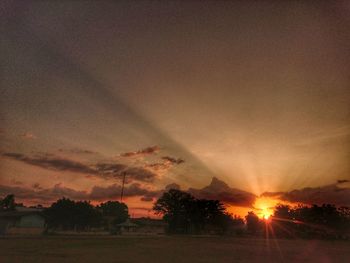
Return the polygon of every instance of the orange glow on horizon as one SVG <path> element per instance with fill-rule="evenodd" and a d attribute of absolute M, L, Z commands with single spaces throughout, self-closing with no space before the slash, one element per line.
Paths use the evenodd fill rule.
<path fill-rule="evenodd" d="M 275 198 L 267 197 L 260 197 L 256 199 L 253 206 L 257 215 L 259 218 L 267 220 L 273 215 L 275 206 L 279 203 L 281 203 L 281 200 Z"/>

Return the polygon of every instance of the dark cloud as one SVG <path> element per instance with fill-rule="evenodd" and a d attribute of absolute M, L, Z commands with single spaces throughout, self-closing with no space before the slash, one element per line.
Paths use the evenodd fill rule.
<path fill-rule="evenodd" d="M 160 150 L 159 146 L 152 146 L 136 151 L 132 152 L 128 152 L 120 154 L 120 156 L 125 157 L 132 157 L 146 155 L 152 154 L 158 152 Z"/>
<path fill-rule="evenodd" d="M 88 166 L 79 162 L 67 159 L 59 158 L 57 157 L 39 156 L 30 157 L 23 154 L 17 153 L 4 153 L 3 156 L 16 160 L 21 161 L 28 164 L 41 167 L 47 169 L 59 171 L 68 171 L 81 173 L 94 174 L 96 171 Z"/>
<path fill-rule="evenodd" d="M 58 149 L 59 152 L 64 152 L 76 154 L 97 154 L 97 152 L 92 151 L 84 149 L 75 148 L 73 149 Z"/>
<path fill-rule="evenodd" d="M 127 175 L 125 176 L 130 177 L 135 180 L 149 182 L 153 181 L 157 175 L 154 173 L 148 170 L 141 167 L 131 167 L 123 171 Z"/>
<path fill-rule="evenodd" d="M 175 158 L 168 156 L 163 156 L 162 159 L 171 163 L 176 164 L 180 164 L 185 162 L 183 159 L 179 158 Z"/>
<path fill-rule="evenodd" d="M 98 200 L 115 199 L 120 198 L 121 190 L 121 185 L 115 184 L 105 187 L 98 186 L 94 186 L 90 194 L 90 198 L 94 200 Z M 142 187 L 139 183 L 135 183 L 134 184 L 128 185 L 124 187 L 124 195 L 125 197 L 129 197 L 142 196 L 142 198 L 152 198 L 158 195 L 158 191 L 153 191 Z"/>
<path fill-rule="evenodd" d="M 84 191 L 78 191 L 70 188 L 64 187 L 60 184 L 56 184 L 54 187 L 47 189 L 36 189 L 23 187 L 13 186 L 0 185 L 0 196 L 4 196 L 8 194 L 14 194 L 16 198 L 21 201 L 30 201 L 40 203 L 46 203 L 48 204 L 62 197 L 68 197 L 72 199 L 80 200 L 84 200 L 88 199 L 88 194 Z"/>
<path fill-rule="evenodd" d="M 106 178 L 111 177 L 120 177 L 125 174 L 127 182 L 134 180 L 145 182 L 152 182 L 157 176 L 157 174 L 147 169 L 140 167 L 132 167 L 122 164 L 100 163 L 95 165 L 97 171 L 99 175 Z"/>
<path fill-rule="evenodd" d="M 139 199 L 142 201 L 147 202 L 152 202 L 154 198 L 152 197 L 145 196 Z"/>
<path fill-rule="evenodd" d="M 167 164 L 162 162 L 163 163 L 156 163 L 146 164 L 145 167 L 151 169 L 155 171 L 160 171 L 169 169 L 172 165 Z"/>
<path fill-rule="evenodd" d="M 4 153 L 3 156 L 12 159 L 43 168 L 51 170 L 75 172 L 80 173 L 92 175 L 99 177 L 106 178 L 111 178 L 121 176 L 124 172 L 127 176 L 127 181 L 133 180 L 149 182 L 153 181 L 156 177 L 158 175 L 147 169 L 140 167 L 131 167 L 123 164 L 111 163 L 99 163 L 92 165 L 88 165 L 75 161 L 69 159 L 56 157 L 49 154 L 44 154 L 32 156 L 27 156 L 23 154 L 17 153 Z"/>
<path fill-rule="evenodd" d="M 12 186 L 0 185 L 0 196 L 5 196 L 8 194 L 14 194 L 16 198 L 22 201 L 32 201 L 42 203 L 50 203 L 60 198 L 65 197 L 76 200 L 92 200 L 96 201 L 111 200 L 119 199 L 121 192 L 121 185 L 115 184 L 106 187 L 102 186 L 94 186 L 90 192 L 77 190 L 67 187 L 66 187 L 61 184 L 57 184 L 50 188 L 44 189 L 40 187 L 36 187 L 28 188 L 24 187 Z M 159 195 L 159 192 L 147 189 L 142 187 L 141 184 L 133 183 L 124 187 L 124 197 L 131 197 L 140 196 L 142 200 L 150 200 Z"/>
<path fill-rule="evenodd" d="M 250 207 L 252 206 L 256 198 L 254 194 L 241 190 L 229 187 L 226 183 L 220 180 L 215 177 L 213 177 L 210 185 L 200 189 L 189 188 L 188 192 L 192 194 L 197 198 L 214 199 L 219 200 L 225 203 L 232 205 Z"/>
<path fill-rule="evenodd" d="M 170 156 L 165 156 L 161 158 L 163 160 L 160 162 L 158 162 L 145 165 L 145 167 L 150 169 L 154 171 L 166 171 L 168 170 L 175 165 L 178 165 L 186 161 L 182 160 L 184 159 L 169 157 Z"/>
<path fill-rule="evenodd" d="M 297 202 L 307 204 L 319 204 L 317 205 L 326 204 L 332 204 L 340 206 L 350 206 L 350 188 L 345 188 L 339 187 L 336 183 L 331 185 L 327 185 L 322 187 L 318 187 L 312 188 L 310 187 L 292 191 L 288 192 L 271 192 L 263 193 L 262 196 L 272 196 L 277 197 L 283 200 L 291 202 Z M 341 184 L 342 183 L 347 183 L 348 180 L 342 180 Z"/>
<path fill-rule="evenodd" d="M 32 188 L 37 189 L 42 189 L 42 188 L 39 183 L 34 183 L 32 186 Z"/>
<path fill-rule="evenodd" d="M 346 183 L 350 182 L 349 180 L 337 180 L 338 185 L 339 184 Z"/>

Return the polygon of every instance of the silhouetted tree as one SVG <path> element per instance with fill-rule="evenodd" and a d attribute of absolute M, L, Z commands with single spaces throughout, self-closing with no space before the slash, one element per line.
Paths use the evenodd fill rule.
<path fill-rule="evenodd" d="M 75 223 L 74 221 L 77 230 L 85 230 L 91 227 L 96 227 L 100 224 L 102 217 L 101 213 L 92 205 L 89 202 L 85 201 L 79 201 L 75 203 Z"/>
<path fill-rule="evenodd" d="M 245 217 L 247 226 L 247 231 L 250 233 L 255 234 L 261 230 L 261 226 L 262 226 L 260 221 L 258 217 L 254 212 L 250 211 Z"/>
<path fill-rule="evenodd" d="M 13 194 L 10 194 L 5 197 L 6 198 L 0 199 L 0 211 L 7 211 L 14 210 L 16 205 L 15 202 L 15 198 Z"/>
<path fill-rule="evenodd" d="M 158 214 L 163 215 L 163 219 L 169 224 L 169 233 L 175 233 L 188 232 L 190 225 L 190 214 L 193 207 L 194 197 L 188 193 L 175 189 L 170 189 L 169 191 L 164 193 L 156 202 L 153 207 L 154 211 Z"/>
<path fill-rule="evenodd" d="M 126 204 L 125 203 L 121 203 L 117 201 L 108 201 L 104 203 L 102 203 L 97 207 L 105 218 L 111 218 L 111 223 L 115 225 L 126 221 L 129 217 L 128 208 Z"/>
<path fill-rule="evenodd" d="M 306 237 L 334 237 L 341 236 L 350 229 L 350 217 L 348 213 L 349 209 L 345 207 L 337 208 L 336 206 L 328 204 L 324 204 L 321 206 L 316 205 L 310 206 L 300 205 L 293 208 L 285 205 L 276 205 L 275 212 L 273 218 L 273 223 L 276 235 Z"/>
<path fill-rule="evenodd" d="M 163 215 L 163 219 L 169 223 L 169 233 L 201 233 L 207 230 L 206 228 L 216 229 L 216 231 L 225 232 L 233 222 L 232 216 L 225 212 L 225 207 L 221 202 L 217 200 L 197 199 L 188 193 L 176 189 L 172 189 L 166 192 L 158 199 L 153 208 L 157 214 Z"/>
<path fill-rule="evenodd" d="M 89 202 L 85 201 L 80 201 L 76 202 L 66 198 L 62 198 L 53 203 L 50 207 L 45 210 L 45 214 L 47 218 L 48 227 L 53 228 L 61 227 L 66 230 L 71 229 L 80 230 L 84 230 L 90 227 L 98 226 L 101 220 L 101 216 L 100 212 L 93 207 Z"/>

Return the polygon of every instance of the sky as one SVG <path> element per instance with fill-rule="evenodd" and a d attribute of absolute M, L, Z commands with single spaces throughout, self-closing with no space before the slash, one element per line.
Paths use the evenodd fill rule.
<path fill-rule="evenodd" d="M 29 205 L 38 204 L 47 205 L 63 196 L 78 200 L 87 199 L 94 203 L 120 199 L 122 175 L 126 173 L 125 201 L 134 215 L 149 215 L 152 204 L 161 193 L 172 187 L 183 189 L 203 198 L 219 198 L 232 208 L 233 213 L 243 213 L 250 209 L 266 209 L 278 202 L 299 202 L 307 204 L 329 202 L 339 205 L 350 205 L 350 47 L 350 6 L 348 1 L 260 1 L 61 1 L 6 1 L 0 5 L 3 24 L 1 31 L 1 61 L 2 67 L 0 109 L 0 197 L 13 192 L 19 201 Z"/>

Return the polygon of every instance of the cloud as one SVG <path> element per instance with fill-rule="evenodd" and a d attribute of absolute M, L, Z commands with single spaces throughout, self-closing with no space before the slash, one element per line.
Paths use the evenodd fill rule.
<path fill-rule="evenodd" d="M 107 163 L 98 163 L 95 165 L 95 169 L 96 169 L 98 173 L 105 175 L 112 175 L 121 174 L 119 173 L 127 169 L 128 166 L 123 164 Z"/>
<path fill-rule="evenodd" d="M 97 201 L 114 200 L 120 198 L 121 190 L 121 185 L 115 184 L 107 186 L 94 186 L 90 192 L 72 189 L 73 188 L 65 187 L 60 183 L 55 185 L 51 188 L 44 189 L 40 187 L 36 187 L 28 188 L 24 187 L 0 185 L 0 196 L 4 196 L 8 194 L 14 194 L 16 198 L 22 201 L 31 201 L 43 203 L 47 203 L 48 204 L 55 201 L 60 198 L 64 197 L 76 200 L 90 200 Z M 146 201 L 153 200 L 154 197 L 159 196 L 159 191 L 156 191 L 145 188 L 140 185 L 142 184 L 135 183 L 124 186 L 124 197 L 135 197 L 140 196 L 141 200 Z"/>
<path fill-rule="evenodd" d="M 315 204 L 319 205 L 324 204 L 332 204 L 340 206 L 350 206 L 350 188 L 344 188 L 340 187 L 336 184 L 333 184 L 324 186 L 312 188 L 310 187 L 297 190 L 293 190 L 288 192 L 271 192 L 263 193 L 262 196 L 278 197 L 282 200 L 307 204 Z M 347 180 L 340 180 L 341 184 L 349 182 Z"/>
<path fill-rule="evenodd" d="M 162 159 L 171 163 L 176 164 L 180 164 L 185 162 L 183 159 L 179 158 L 175 158 L 168 156 L 163 156 Z"/>
<path fill-rule="evenodd" d="M 337 183 L 340 184 L 346 183 L 350 182 L 349 180 L 337 180 Z"/>
<path fill-rule="evenodd" d="M 3 156 L 12 159 L 16 160 L 21 161 L 28 164 L 51 170 L 62 171 L 68 171 L 82 173 L 94 174 L 96 171 L 88 166 L 79 162 L 67 159 L 56 157 L 50 157 L 46 155 L 30 157 L 23 154 L 17 153 L 4 153 Z"/>
<path fill-rule="evenodd" d="M 99 163 L 95 165 L 97 172 L 102 176 L 106 178 L 107 177 L 120 177 L 125 174 L 127 182 L 130 182 L 130 180 L 135 180 L 145 182 L 152 182 L 157 176 L 157 174 L 142 167 L 132 167 L 122 164 L 100 163 Z"/>
<path fill-rule="evenodd" d="M 152 202 L 154 198 L 152 197 L 145 196 L 139 199 L 142 201 L 147 202 Z"/>
<path fill-rule="evenodd" d="M 158 162 L 149 164 L 146 164 L 145 167 L 152 170 L 157 172 L 160 171 L 166 171 L 168 170 L 175 165 L 178 165 L 185 162 L 183 159 L 170 157 L 169 156 L 165 156 L 161 158 L 162 160 L 162 162 Z"/>
<path fill-rule="evenodd" d="M 32 183 L 32 188 L 37 189 L 42 189 L 42 188 L 39 183 L 34 183 L 33 185 Z"/>
<path fill-rule="evenodd" d="M 67 197 L 78 200 L 84 200 L 88 199 L 88 194 L 84 191 L 78 191 L 70 188 L 64 187 L 60 184 L 56 184 L 54 187 L 47 189 L 36 189 L 23 187 L 13 186 L 0 185 L 0 196 L 4 196 L 8 194 L 14 194 L 16 199 L 23 201 L 28 201 L 40 203 L 44 203 L 48 204 L 58 199 L 63 197 Z"/>
<path fill-rule="evenodd" d="M 128 181 L 133 180 L 143 181 L 148 182 L 152 182 L 157 176 L 157 174 L 149 170 L 142 167 L 133 167 L 122 164 L 114 163 L 99 163 L 91 165 L 84 164 L 76 161 L 65 158 L 56 157 L 49 154 L 45 154 L 34 156 L 27 156 L 23 154 L 17 153 L 3 153 L 2 155 L 7 158 L 13 159 L 19 161 L 32 165 L 51 170 L 60 171 L 65 171 L 81 173 L 95 176 L 104 178 L 106 179 L 121 176 L 124 172 L 127 176 Z"/>
<path fill-rule="evenodd" d="M 160 147 L 158 146 L 152 146 L 140 150 L 131 152 L 127 152 L 120 154 L 120 156 L 125 157 L 133 157 L 147 155 L 153 154 L 159 151 L 160 149 Z"/>
<path fill-rule="evenodd" d="M 35 135 L 29 132 L 26 132 L 20 135 L 20 137 L 24 139 L 32 140 L 37 138 Z"/>
<path fill-rule="evenodd" d="M 72 149 L 58 149 L 59 152 L 64 152 L 76 154 L 97 154 L 97 152 L 92 151 L 84 149 L 76 148 Z"/>
<path fill-rule="evenodd" d="M 256 197 L 254 194 L 241 190 L 229 187 L 226 183 L 220 180 L 215 177 L 213 177 L 210 185 L 200 189 L 189 188 L 188 192 L 192 194 L 197 198 L 212 199 L 216 199 L 228 204 L 232 205 L 239 206 L 251 207 L 255 201 Z"/>
<path fill-rule="evenodd" d="M 131 177 L 133 179 L 141 181 L 150 182 L 154 180 L 154 179 L 157 175 L 154 173 L 148 170 L 141 167 L 131 167 L 125 170 L 124 171 L 127 177 Z"/>
<path fill-rule="evenodd" d="M 106 187 L 94 186 L 90 194 L 90 198 L 94 200 L 100 200 L 115 199 L 120 198 L 121 192 L 121 185 L 115 184 Z M 137 183 L 133 183 L 133 184 L 125 186 L 124 188 L 124 192 L 123 192 L 125 197 L 129 197 L 142 196 L 142 198 L 152 198 L 156 196 L 157 196 L 158 192 L 157 191 L 153 191 L 142 187 L 141 185 Z"/>

